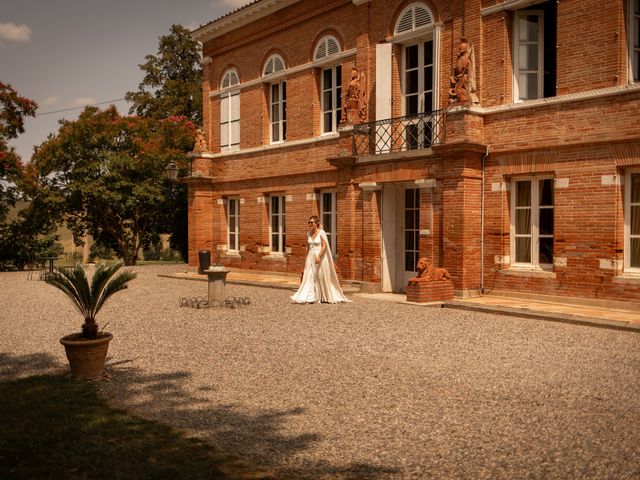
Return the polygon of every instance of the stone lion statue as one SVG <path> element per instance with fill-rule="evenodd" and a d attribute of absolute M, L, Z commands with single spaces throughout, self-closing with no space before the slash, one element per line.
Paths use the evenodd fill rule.
<path fill-rule="evenodd" d="M 408 284 L 413 284 L 418 283 L 434 281 L 447 280 L 451 279 L 450 275 L 446 269 L 433 266 L 427 257 L 421 257 L 418 261 L 416 267 L 418 274 L 417 276 L 410 279 Z"/>

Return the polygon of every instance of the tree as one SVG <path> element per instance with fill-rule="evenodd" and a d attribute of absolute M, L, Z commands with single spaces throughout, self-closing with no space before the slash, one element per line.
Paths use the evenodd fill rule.
<path fill-rule="evenodd" d="M 183 115 L 198 125 L 202 125 L 202 69 L 200 63 L 200 44 L 191 38 L 189 30 L 179 25 L 173 25 L 168 35 L 160 37 L 157 55 L 145 56 L 146 62 L 139 67 L 146 73 L 136 92 L 128 92 L 125 97 L 132 105 L 129 112 L 145 117 L 159 119 L 177 115 Z M 164 231 L 171 232 L 171 247 L 179 250 L 184 260 L 188 260 L 188 209 L 186 184 L 174 184 L 166 185 L 166 197 L 174 199 L 169 201 L 170 207 L 166 209 L 163 219 Z"/>
<path fill-rule="evenodd" d="M 14 205 L 17 197 L 19 182 L 23 179 L 24 171 L 20 158 L 13 147 L 9 146 L 8 140 L 17 138 L 19 134 L 24 133 L 24 118 L 28 116 L 34 116 L 37 109 L 37 104 L 28 98 L 22 97 L 8 84 L 0 82 L 0 221 L 4 222 L 9 207 Z"/>
<path fill-rule="evenodd" d="M 160 37 L 157 55 L 149 55 L 145 57 L 146 62 L 139 67 L 146 73 L 136 92 L 127 92 L 125 99 L 133 104 L 129 113 L 159 119 L 174 116 L 184 116 L 198 125 L 202 125 L 202 69 L 200 65 L 200 44 L 191 38 L 189 30 L 179 25 L 172 25 L 169 35 Z"/>
<path fill-rule="evenodd" d="M 67 225 L 77 239 L 89 232 L 97 242 L 112 248 L 124 261 L 126 265 L 134 265 L 141 247 L 151 241 L 156 234 L 165 231 L 161 221 L 170 207 L 165 169 L 171 160 L 185 168 L 186 160 L 185 151 L 192 150 L 196 126 L 184 117 L 172 117 L 160 120 L 138 117 L 122 117 L 112 105 L 103 111 L 95 107 L 86 107 L 76 121 L 61 121 L 59 131 L 36 149 L 33 159 L 40 181 L 46 188 L 49 202 L 58 206 L 64 214 Z"/>

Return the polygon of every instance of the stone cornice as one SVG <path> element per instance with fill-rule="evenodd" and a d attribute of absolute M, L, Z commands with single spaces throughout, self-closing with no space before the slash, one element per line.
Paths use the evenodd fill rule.
<path fill-rule="evenodd" d="M 250 23 L 258 20 L 300 1 L 301 0 L 260 0 L 239 9 L 231 13 L 198 28 L 191 32 L 191 37 L 195 40 L 204 43 L 224 34 L 242 27 Z"/>

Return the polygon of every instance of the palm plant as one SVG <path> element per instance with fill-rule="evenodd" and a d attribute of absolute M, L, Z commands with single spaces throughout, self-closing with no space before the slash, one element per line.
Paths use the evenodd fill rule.
<path fill-rule="evenodd" d="M 119 263 L 108 265 L 103 263 L 99 264 L 94 273 L 90 283 L 81 264 L 77 263 L 73 269 L 57 269 L 46 276 L 45 281 L 61 290 L 68 296 L 84 318 L 84 322 L 82 326 L 82 337 L 89 339 L 95 339 L 98 334 L 98 327 L 95 318 L 107 299 L 117 292 L 127 288 L 127 283 L 138 275 L 130 270 L 125 270 L 118 273 L 123 264 Z"/>

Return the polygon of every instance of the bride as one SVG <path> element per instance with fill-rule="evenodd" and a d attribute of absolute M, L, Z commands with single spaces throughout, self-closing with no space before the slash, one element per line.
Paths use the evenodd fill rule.
<path fill-rule="evenodd" d="M 320 226 L 318 216 L 310 216 L 308 223 L 309 229 L 307 243 L 307 253 L 301 285 L 295 294 L 291 296 L 291 300 L 296 303 L 313 303 L 320 302 L 329 303 L 350 302 L 345 296 L 340 286 L 329 247 L 327 235 Z"/>

